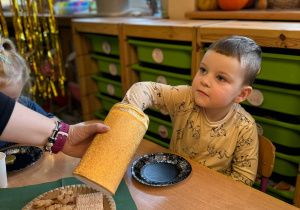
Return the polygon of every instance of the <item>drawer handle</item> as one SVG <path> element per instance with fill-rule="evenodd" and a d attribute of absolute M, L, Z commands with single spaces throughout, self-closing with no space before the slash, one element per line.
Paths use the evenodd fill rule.
<path fill-rule="evenodd" d="M 158 48 L 155 48 L 152 52 L 152 56 L 153 60 L 157 63 L 162 63 L 164 59 L 164 55 L 162 50 Z"/>
<path fill-rule="evenodd" d="M 112 84 L 108 84 L 107 87 L 107 91 L 109 95 L 113 96 L 115 93 L 115 89 L 113 85 Z"/>
<path fill-rule="evenodd" d="M 160 125 L 158 128 L 159 135 L 163 138 L 167 138 L 168 136 L 168 132 L 167 128 L 163 125 Z"/>
<path fill-rule="evenodd" d="M 106 41 L 105 40 L 102 44 L 102 50 L 103 50 L 105 54 L 110 54 L 111 52 L 111 48 L 110 44 Z"/>
<path fill-rule="evenodd" d="M 117 69 L 116 65 L 112 63 L 110 64 L 109 65 L 109 71 L 111 75 L 116 76 L 118 72 Z"/>
<path fill-rule="evenodd" d="M 253 89 L 250 95 L 248 96 L 247 100 L 250 104 L 254 106 L 258 106 L 262 105 L 263 101 L 264 101 L 264 97 L 261 91 L 257 89 Z"/>
<path fill-rule="evenodd" d="M 167 79 L 163 76 L 158 76 L 156 81 L 157 83 L 166 84 L 167 86 Z"/>

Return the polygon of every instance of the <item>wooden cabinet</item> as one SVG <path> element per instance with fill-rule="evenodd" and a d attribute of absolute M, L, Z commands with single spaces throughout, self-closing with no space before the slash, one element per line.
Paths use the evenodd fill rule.
<path fill-rule="evenodd" d="M 103 108 L 100 101 L 93 95 L 99 91 L 95 82 L 94 83 L 90 76 L 99 72 L 96 60 L 91 58 L 91 54 L 95 52 L 92 42 L 86 35 L 88 34 L 113 36 L 117 37 L 120 53 L 118 57 L 113 57 L 119 59 L 121 67 L 121 82 L 123 90 L 123 94 L 136 82 L 140 81 L 139 73 L 132 69 L 132 64 L 139 63 L 136 47 L 129 43 L 129 39 L 134 38 L 142 39 L 146 41 L 150 39 L 155 43 L 156 41 L 163 42 L 164 40 L 173 42 L 173 44 L 185 42 L 191 46 L 190 58 L 190 71 L 189 76 L 193 77 L 197 70 L 197 66 L 199 55 L 199 49 L 196 42 L 197 27 L 203 25 L 216 23 L 221 21 L 209 20 L 196 20 L 192 21 L 184 20 L 181 21 L 156 19 L 150 18 L 88 18 L 84 19 L 72 19 L 72 30 L 75 49 L 76 53 L 76 57 L 81 94 L 82 109 L 84 120 L 89 120 L 95 118 L 93 115 L 94 112 Z M 96 106 L 90 104 L 98 104 Z"/>
<path fill-rule="evenodd" d="M 87 36 L 88 34 L 98 36 L 96 35 L 116 37 L 117 41 L 121 34 L 120 28 L 120 24 L 121 19 L 107 18 L 88 18 L 86 19 L 76 19 L 72 20 L 72 31 L 74 43 L 76 54 L 76 58 L 78 74 L 80 89 L 82 109 L 82 112 L 84 120 L 88 120 L 95 119 L 94 111 L 95 112 L 102 109 L 102 103 L 97 98 L 95 94 L 99 92 L 98 86 L 96 82 L 92 79 L 91 75 L 99 73 L 98 65 L 96 60 L 91 57 L 91 55 L 94 51 L 93 40 Z M 122 61 L 121 55 L 117 58 Z M 118 45 L 120 43 L 115 43 Z"/>
<path fill-rule="evenodd" d="M 207 19 L 228 20 L 261 20 L 282 21 L 298 21 L 300 18 L 300 13 L 299 8 L 294 8 L 293 10 L 289 10 L 269 9 L 265 10 L 249 9 L 245 9 L 234 11 L 224 11 L 220 10 L 210 11 L 190 11 L 185 13 L 185 17 L 187 18 L 196 19 Z"/>
<path fill-rule="evenodd" d="M 300 24 L 297 22 L 286 22 L 264 21 L 229 21 L 223 23 L 200 27 L 198 33 L 199 42 L 206 42 L 210 43 L 221 38 L 222 37 L 232 35 L 242 35 L 251 38 L 256 41 L 259 46 L 264 47 L 280 48 L 293 49 L 300 49 Z"/>

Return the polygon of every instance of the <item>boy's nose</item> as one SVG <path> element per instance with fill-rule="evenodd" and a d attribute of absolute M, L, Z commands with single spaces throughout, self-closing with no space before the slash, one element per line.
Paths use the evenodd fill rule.
<path fill-rule="evenodd" d="M 208 75 L 207 75 L 203 77 L 202 78 L 200 82 L 201 82 L 201 85 L 209 87 L 210 85 L 210 80 Z"/>

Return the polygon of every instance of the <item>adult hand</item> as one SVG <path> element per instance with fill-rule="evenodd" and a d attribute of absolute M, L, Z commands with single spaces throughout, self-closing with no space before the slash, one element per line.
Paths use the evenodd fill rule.
<path fill-rule="evenodd" d="M 68 133 L 68 137 L 62 150 L 61 151 L 66 154 L 70 156 L 81 158 L 87 149 L 90 145 L 95 136 L 99 133 L 105 133 L 109 131 L 110 127 L 100 123 L 98 123 L 102 121 L 87 121 L 89 122 L 84 122 L 73 125 L 70 125 L 69 131 Z"/>

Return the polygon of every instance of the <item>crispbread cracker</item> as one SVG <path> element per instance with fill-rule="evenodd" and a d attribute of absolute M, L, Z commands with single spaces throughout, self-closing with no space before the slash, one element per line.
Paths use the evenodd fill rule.
<path fill-rule="evenodd" d="M 78 195 L 76 199 L 76 206 L 77 210 L 103 210 L 103 194 L 99 192 L 98 193 L 86 194 Z"/>

